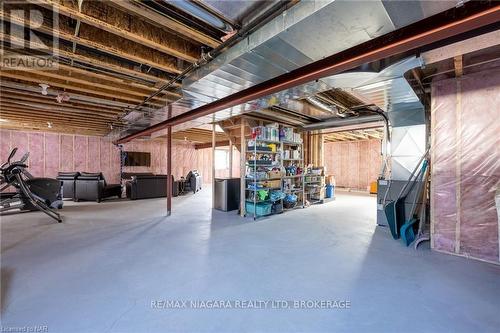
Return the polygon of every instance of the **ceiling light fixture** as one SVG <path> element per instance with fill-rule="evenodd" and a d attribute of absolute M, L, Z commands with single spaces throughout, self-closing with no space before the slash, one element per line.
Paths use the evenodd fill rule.
<path fill-rule="evenodd" d="M 0 118 L 0 122 L 8 122 L 8 120 Z"/>
<path fill-rule="evenodd" d="M 60 103 L 65 102 L 70 100 L 70 95 L 65 92 L 63 93 L 61 93 L 56 96 L 56 99 L 58 103 Z"/>
<path fill-rule="evenodd" d="M 45 83 L 40 83 L 39 85 L 42 89 L 41 93 L 43 94 L 41 95 L 45 95 L 44 96 L 48 94 L 48 93 L 47 89 L 51 86 Z"/>
<path fill-rule="evenodd" d="M 48 128 L 52 128 L 52 124 L 53 126 L 52 122 L 47 122 L 47 126 Z"/>

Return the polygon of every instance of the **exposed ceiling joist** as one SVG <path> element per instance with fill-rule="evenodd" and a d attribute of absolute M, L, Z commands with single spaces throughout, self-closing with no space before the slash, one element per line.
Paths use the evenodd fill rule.
<path fill-rule="evenodd" d="M 98 129 L 91 129 L 86 126 L 67 126 L 53 125 L 49 128 L 46 123 L 34 120 L 29 122 L 13 120 L 6 123 L 0 123 L 0 128 L 10 130 L 37 131 L 51 132 L 55 133 L 74 134 L 86 135 L 95 136 L 101 136 L 105 135 L 109 131 Z"/>
<path fill-rule="evenodd" d="M 125 74 L 138 79 L 146 80 L 152 82 L 159 82 L 162 84 L 167 82 L 167 79 L 158 77 L 150 74 L 145 73 L 109 62 L 87 56 L 74 53 L 62 49 L 58 49 L 54 52 L 50 51 L 52 56 L 60 57 L 90 65 L 114 71 L 117 73 Z M 0 31 L 0 40 L 4 42 L 9 42 L 14 45 L 23 46 L 29 42 L 35 50 L 44 50 L 44 45 L 18 38 L 18 37 L 5 34 Z"/>
<path fill-rule="evenodd" d="M 159 51 L 164 53 L 192 63 L 197 61 L 196 57 L 190 54 L 183 52 L 178 49 L 167 46 L 156 42 L 106 22 L 80 12 L 77 10 L 66 6 L 60 5 L 57 1 L 49 0 L 26 0 L 30 3 L 43 6 L 51 10 L 55 7 L 59 14 L 66 16 L 97 28 L 108 32 L 118 36 Z"/>
<path fill-rule="evenodd" d="M 57 37 L 63 40 L 81 45 L 89 48 L 98 50 L 120 58 L 126 59 L 137 63 L 147 65 L 159 69 L 168 73 L 178 74 L 182 72 L 182 70 L 172 66 L 161 64 L 140 56 L 135 55 L 129 51 L 128 53 L 110 46 L 77 36 L 77 35 L 58 30 L 56 33 Z M 34 22 L 21 18 L 13 17 L 0 10 L 0 17 L 5 20 L 16 24 L 22 26 L 30 28 L 52 36 L 54 32 L 52 28 L 42 25 L 38 25 Z M 72 53 L 76 53 L 74 48 Z"/>
<path fill-rule="evenodd" d="M 48 115 L 45 113 L 37 113 L 36 111 L 29 109 L 10 107 L 2 107 L 2 119 L 6 120 L 13 119 L 28 121 L 36 120 L 55 123 L 68 125 L 75 124 L 86 125 L 90 127 L 95 128 L 108 129 L 110 124 L 118 127 L 119 123 L 108 122 L 104 122 L 97 120 L 81 119 L 75 120 L 75 118 L 67 117 L 58 114 L 54 114 Z"/>
<path fill-rule="evenodd" d="M 211 148 L 212 147 L 212 143 L 202 143 L 200 144 L 196 144 L 195 146 L 195 150 Z M 229 140 L 226 140 L 222 141 L 216 141 L 216 143 L 215 147 L 226 147 L 230 145 L 230 141 Z"/>
<path fill-rule="evenodd" d="M 152 92 L 156 92 L 158 89 L 150 85 L 143 83 L 138 83 L 131 80 L 128 80 L 100 73 L 74 66 L 67 65 L 59 62 L 58 67 L 72 72 L 80 74 L 86 77 L 92 77 L 104 81 L 117 83 L 123 85 L 130 86 L 150 93 Z M 169 95 L 174 96 L 180 97 L 180 94 L 169 91 L 164 91 L 164 93 Z M 177 83 L 175 86 L 176 88 L 181 85 Z"/>
<path fill-rule="evenodd" d="M 336 132 L 332 133 L 322 134 L 325 142 L 336 142 L 340 141 L 343 142 L 356 141 L 360 141 L 374 139 L 381 140 L 384 135 L 384 130 L 381 128 L 374 129 L 370 128 L 371 129 L 360 129 L 348 131 Z"/>
<path fill-rule="evenodd" d="M 115 112 L 111 112 L 102 110 L 97 114 L 96 110 L 86 109 L 73 106 L 65 106 L 50 104 L 39 101 L 38 102 L 32 101 L 28 101 L 21 99 L 15 98 L 11 98 L 4 96 L 0 96 L 0 105 L 11 104 L 15 104 L 21 106 L 36 108 L 41 110 L 54 111 L 60 111 L 65 112 L 72 113 L 76 115 L 91 115 L 97 118 L 104 118 L 117 119 L 119 113 Z"/>
<path fill-rule="evenodd" d="M 178 33 L 188 38 L 208 46 L 214 48 L 221 44 L 221 42 L 186 25 L 170 17 L 162 15 L 149 8 L 142 5 L 139 1 L 119 0 L 107 0 L 117 7 L 127 11 L 145 19 L 150 23 L 161 28 L 165 28 Z"/>
<path fill-rule="evenodd" d="M 24 73 L 31 75 L 33 74 L 45 77 L 64 81 L 69 83 L 70 82 L 78 84 L 87 85 L 105 90 L 115 90 L 120 91 L 121 94 L 126 95 L 136 96 L 141 98 L 145 98 L 146 94 L 137 90 L 128 88 L 125 86 L 119 86 L 108 84 L 104 84 L 87 80 L 73 76 L 69 73 L 60 71 L 55 71 L 51 70 L 47 71 L 36 70 L 32 70 Z M 165 102 L 167 101 L 164 97 L 156 97 L 155 100 Z M 175 100 L 180 96 L 175 95 L 176 98 L 170 98 L 170 100 Z M 4 71 L 4 73 L 14 73 L 12 72 Z M 45 80 L 50 83 L 50 79 Z"/>
<path fill-rule="evenodd" d="M 47 88 L 48 96 L 40 96 L 41 88 L 37 85 L 36 85 L 4 80 L 0 80 L 0 91 L 31 96 L 36 96 L 41 98 L 52 99 L 60 93 L 57 89 Z M 72 103 L 88 105 L 95 107 L 111 109 L 118 109 L 120 110 L 132 108 L 134 104 L 130 104 L 112 100 L 81 94 L 70 92 L 66 92 Z M 144 110 L 150 110 L 149 108 Z"/>
<path fill-rule="evenodd" d="M 455 73 L 456 77 L 461 77 L 463 74 L 463 56 L 461 55 L 454 57 L 454 63 Z"/>
<path fill-rule="evenodd" d="M 0 77 L 5 77 L 25 81 L 36 83 L 36 84 L 45 82 L 50 84 L 50 86 L 57 87 L 74 91 L 88 93 L 94 95 L 111 98 L 117 100 L 127 101 L 129 102 L 138 103 L 142 102 L 142 98 L 130 96 L 130 94 L 124 93 L 118 93 L 115 91 L 109 90 L 96 89 L 92 87 L 81 86 L 73 85 L 60 82 L 53 80 L 55 79 L 48 80 L 45 78 L 40 76 L 36 76 L 32 73 L 28 71 L 28 76 L 21 74 L 5 71 L 0 72 Z M 149 102 L 149 104 L 159 107 L 163 107 L 165 104 Z"/>

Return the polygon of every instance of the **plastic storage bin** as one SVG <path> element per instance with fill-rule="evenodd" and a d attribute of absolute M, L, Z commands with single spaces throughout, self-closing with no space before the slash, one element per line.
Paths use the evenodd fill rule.
<path fill-rule="evenodd" d="M 325 197 L 328 198 L 333 198 L 334 196 L 334 186 L 332 185 L 326 185 L 326 193 Z"/>
<path fill-rule="evenodd" d="M 256 205 L 256 213 L 255 211 L 256 216 L 264 216 L 272 214 L 271 213 L 272 205 L 273 204 L 269 203 L 258 202 Z M 245 209 L 246 209 L 246 213 L 252 215 L 254 214 L 254 203 L 252 202 L 246 202 Z"/>

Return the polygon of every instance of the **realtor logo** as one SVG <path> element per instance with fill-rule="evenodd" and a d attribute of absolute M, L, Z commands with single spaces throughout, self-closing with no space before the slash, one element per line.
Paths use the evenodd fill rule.
<path fill-rule="evenodd" d="M 25 71 L 34 70 L 54 70 L 58 69 L 58 64 L 57 59 L 59 48 L 59 17 L 57 7 L 50 6 L 44 0 L 36 1 L 5 0 L 0 2 L 0 13 L 2 20 L 0 28 L 0 54 L 1 60 L 0 65 L 3 70 L 21 70 Z"/>

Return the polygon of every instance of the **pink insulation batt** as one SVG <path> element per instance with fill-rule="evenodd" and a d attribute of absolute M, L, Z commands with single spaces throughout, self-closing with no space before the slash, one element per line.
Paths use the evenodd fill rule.
<path fill-rule="evenodd" d="M 495 193 L 500 184 L 500 70 L 492 70 L 432 83 L 432 177 L 431 200 L 432 247 L 436 250 L 492 262 L 499 263 L 499 236 L 500 230 L 495 200 Z"/>

